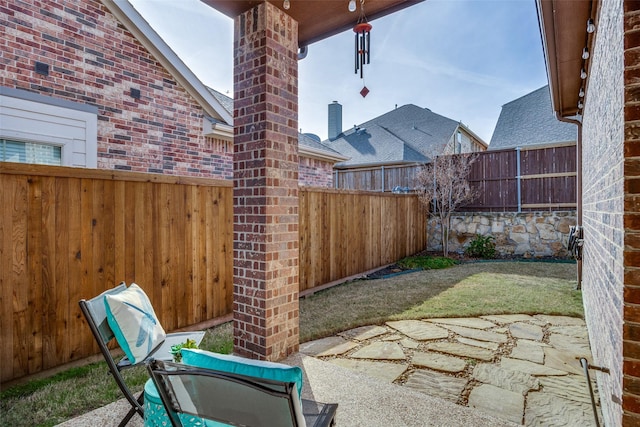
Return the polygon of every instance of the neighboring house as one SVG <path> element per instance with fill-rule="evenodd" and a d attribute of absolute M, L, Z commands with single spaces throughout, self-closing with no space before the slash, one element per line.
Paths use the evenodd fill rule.
<path fill-rule="evenodd" d="M 407 171 L 415 171 L 418 166 L 431 162 L 434 157 L 445 154 L 485 151 L 488 145 L 479 137 L 463 124 L 412 104 L 402 106 L 346 131 L 342 132 L 341 125 L 341 116 L 342 106 L 335 102 L 329 105 L 329 138 L 322 143 L 350 159 L 334 165 L 338 176 L 348 176 L 362 172 L 374 176 L 367 171 L 388 169 L 408 168 Z M 387 191 L 397 186 L 406 187 L 413 187 L 412 178 L 414 173 L 406 173 L 396 176 L 397 180 L 391 182 L 383 177 L 390 174 L 380 172 L 381 179 L 376 178 L 366 179 L 363 183 L 361 179 L 340 179 L 336 182 L 340 188 L 351 188 L 376 190 L 382 187 Z"/>
<path fill-rule="evenodd" d="M 639 426 L 640 422 L 640 134 L 640 41 L 638 28 L 640 3 L 620 0 L 596 1 L 564 1 L 536 0 L 551 92 L 552 108 L 564 120 L 570 120 L 578 125 L 578 168 L 581 184 L 578 189 L 578 225 L 583 227 L 583 256 L 578 268 L 592 354 L 591 364 L 606 369 L 590 371 L 597 379 L 604 426 Z"/>
<path fill-rule="evenodd" d="M 79 0 L 61 4 L 28 0 L 3 7 L 0 12 L 0 49 L 3 53 L 0 62 L 0 160 L 152 173 L 233 179 L 233 111 L 231 99 L 209 89 L 196 77 L 127 1 L 105 0 Z M 332 177 L 330 170 L 334 162 L 346 159 L 328 149 L 318 150 L 315 144 L 307 151 L 304 142 L 300 146 L 300 180 L 302 184 L 319 183 L 330 186 Z"/>
<path fill-rule="evenodd" d="M 541 88 L 508 103 L 503 106 L 489 145 L 489 150 L 506 149 L 520 147 L 559 145 L 575 144 L 577 137 L 577 130 L 575 125 L 559 121 L 553 113 L 548 85 Z"/>

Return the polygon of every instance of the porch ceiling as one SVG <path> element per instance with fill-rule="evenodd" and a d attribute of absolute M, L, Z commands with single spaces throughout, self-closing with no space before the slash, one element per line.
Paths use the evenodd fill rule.
<path fill-rule="evenodd" d="M 355 25 L 360 13 L 360 0 L 356 0 L 359 9 L 353 13 L 348 11 L 348 0 L 290 0 L 290 8 L 285 12 L 299 23 L 299 46 L 305 46 L 351 28 Z M 283 5 L 284 0 L 200 0 L 204 3 L 226 15 L 233 18 L 263 2 L 267 1 L 284 10 Z M 366 0 L 364 4 L 364 10 L 368 20 L 372 20 L 421 2 L 425 0 Z"/>
<path fill-rule="evenodd" d="M 551 93 L 553 109 L 564 117 L 575 116 L 578 112 L 579 91 L 584 81 L 580 77 L 582 67 L 588 72 L 589 60 L 583 62 L 582 53 L 584 47 L 588 45 L 590 52 L 593 35 L 586 32 L 586 25 L 589 18 L 595 19 L 598 0 L 578 0 L 574 1 L 558 0 L 537 0 L 538 14 Z"/>

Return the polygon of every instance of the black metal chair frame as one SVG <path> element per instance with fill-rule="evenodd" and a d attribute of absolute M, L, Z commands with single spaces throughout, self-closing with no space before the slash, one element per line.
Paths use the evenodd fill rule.
<path fill-rule="evenodd" d="M 119 427 L 125 426 L 137 412 L 144 419 L 144 391 L 137 396 L 130 390 L 121 373 L 122 370 L 136 366 L 146 365 L 151 359 L 172 360 L 172 356 L 169 350 L 172 345 L 184 342 L 188 339 L 195 339 L 198 345 L 204 336 L 205 331 L 187 332 L 181 332 L 168 334 L 164 342 L 159 345 L 142 361 L 133 365 L 125 354 L 117 363 L 107 345 L 115 336 L 107 321 L 103 300 L 105 295 L 118 293 L 128 288 L 123 281 L 121 284 L 89 300 L 81 299 L 79 305 L 92 333 L 107 364 L 110 373 L 113 377 L 121 391 L 132 407 L 120 423 Z"/>
<path fill-rule="evenodd" d="M 254 391 L 287 400 L 292 425 L 298 427 L 297 417 L 301 410 L 307 427 L 327 427 L 335 425 L 335 416 L 338 404 L 325 404 L 304 399 L 298 400 L 297 395 L 298 391 L 294 382 L 284 382 L 207 369 L 176 363 L 155 360 L 146 365 L 173 427 L 185 427 L 177 414 L 182 413 L 233 425 L 241 425 L 238 420 L 222 419 L 211 413 L 214 396 L 207 396 L 208 400 L 193 397 L 191 403 L 197 412 L 186 410 L 181 406 L 180 400 L 172 385 L 171 376 L 185 376 L 187 381 L 205 381 L 216 382 L 217 386 L 221 393 L 225 392 L 224 382 L 233 383 Z M 250 401 L 241 401 L 242 412 L 250 412 L 256 410 Z M 183 392 L 197 393 L 194 388 L 190 390 L 186 387 Z"/>

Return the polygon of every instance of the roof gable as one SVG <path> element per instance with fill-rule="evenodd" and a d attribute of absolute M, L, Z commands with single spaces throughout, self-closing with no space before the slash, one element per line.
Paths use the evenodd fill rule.
<path fill-rule="evenodd" d="M 549 86 L 547 85 L 539 89 L 508 103 L 503 106 L 499 117 L 489 146 L 490 150 L 519 147 L 543 144 L 549 144 L 573 141 L 577 140 L 577 130 L 575 125 L 558 121 L 552 109 Z"/>
<path fill-rule="evenodd" d="M 228 112 L 197 77 L 153 29 L 147 22 L 127 0 L 100 0 L 106 7 L 160 63 L 188 92 L 201 106 L 206 113 L 230 126 L 233 126 L 233 115 Z"/>

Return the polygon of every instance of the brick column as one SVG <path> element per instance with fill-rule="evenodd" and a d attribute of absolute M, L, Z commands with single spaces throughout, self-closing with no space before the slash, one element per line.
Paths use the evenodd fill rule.
<path fill-rule="evenodd" d="M 298 23 L 271 3 L 264 2 L 235 18 L 234 53 L 234 124 L 235 128 L 234 151 L 234 353 L 244 356 L 264 360 L 279 360 L 298 350 L 299 340 L 299 322 L 298 299 L 299 284 L 298 183 L 298 82 L 297 77 Z"/>

